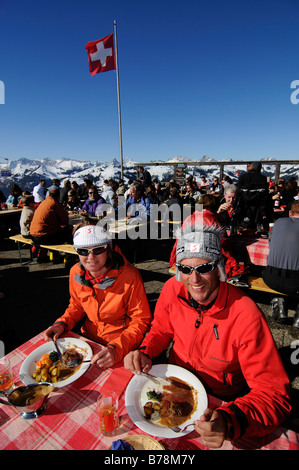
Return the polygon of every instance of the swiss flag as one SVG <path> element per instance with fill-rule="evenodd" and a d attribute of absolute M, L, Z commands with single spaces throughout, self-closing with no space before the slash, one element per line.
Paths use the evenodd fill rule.
<path fill-rule="evenodd" d="M 89 67 L 91 75 L 95 75 L 95 74 L 116 69 L 115 61 L 114 46 L 114 40 L 113 33 L 103 38 L 92 42 L 88 42 L 85 47 L 88 54 Z"/>

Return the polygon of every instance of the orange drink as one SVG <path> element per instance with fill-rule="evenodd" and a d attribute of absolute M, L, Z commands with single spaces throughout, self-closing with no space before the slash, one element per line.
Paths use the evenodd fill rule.
<path fill-rule="evenodd" d="M 8 393 L 12 390 L 14 385 L 14 381 L 10 364 L 9 360 L 5 358 L 0 358 L 0 393 Z"/>
<path fill-rule="evenodd" d="M 107 436 L 112 435 L 115 433 L 119 426 L 118 402 L 118 398 L 115 392 L 106 392 L 101 394 L 98 400 L 98 410 L 101 429 L 102 433 Z"/>

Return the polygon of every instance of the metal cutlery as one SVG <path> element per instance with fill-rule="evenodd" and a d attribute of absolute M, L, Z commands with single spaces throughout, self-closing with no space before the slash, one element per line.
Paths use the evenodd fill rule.
<path fill-rule="evenodd" d="M 194 423 L 191 423 L 187 425 L 183 428 L 182 428 L 178 426 L 170 426 L 170 429 L 177 433 L 183 432 L 190 426 L 194 426 Z"/>
<path fill-rule="evenodd" d="M 168 382 L 169 382 L 169 379 L 165 377 L 165 378 L 158 377 L 154 376 L 153 375 L 148 373 L 141 372 L 138 374 L 135 375 L 140 375 L 146 377 L 151 380 L 155 383 L 157 384 L 161 384 L 161 381 Z"/>

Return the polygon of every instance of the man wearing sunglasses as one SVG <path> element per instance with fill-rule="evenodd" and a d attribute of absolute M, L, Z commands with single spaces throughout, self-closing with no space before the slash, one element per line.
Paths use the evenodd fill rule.
<path fill-rule="evenodd" d="M 138 350 L 130 352 L 125 358 L 125 367 L 132 372 L 147 372 L 151 369 L 152 361 L 169 348 L 169 362 L 188 369 L 200 378 L 207 392 L 224 400 L 225 404 L 215 410 L 207 408 L 199 420 L 195 424 L 195 428 L 206 446 L 212 448 L 220 448 L 225 439 L 235 439 L 245 436 L 263 436 L 273 431 L 285 420 L 290 411 L 289 382 L 271 334 L 262 313 L 254 302 L 236 287 L 227 283 L 222 259 L 220 239 L 221 233 L 215 225 L 203 225 L 199 224 L 184 226 L 178 239 L 176 254 L 176 276 L 166 282 L 158 299 L 151 328 Z"/>
<path fill-rule="evenodd" d="M 92 357 L 91 363 L 103 368 L 110 367 L 122 360 L 123 356 L 140 344 L 149 326 L 151 319 L 151 315 L 143 283 L 139 271 L 124 258 L 119 250 L 114 250 L 109 235 L 101 226 L 92 225 L 88 222 L 77 227 L 73 237 L 73 244 L 79 256 L 79 262 L 70 269 L 70 300 L 69 305 L 64 314 L 56 320 L 54 324 L 46 330 L 46 340 L 56 339 L 65 332 L 74 328 L 77 323 L 82 323 L 81 334 L 103 345 L 101 351 Z"/>

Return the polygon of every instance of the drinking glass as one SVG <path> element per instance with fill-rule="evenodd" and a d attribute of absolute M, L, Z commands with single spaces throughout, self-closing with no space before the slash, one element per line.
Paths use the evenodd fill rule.
<path fill-rule="evenodd" d="M 119 426 L 118 402 L 118 398 L 115 392 L 110 391 L 100 394 L 97 402 L 98 404 L 98 411 L 101 429 L 102 433 L 107 436 L 113 435 L 117 430 Z"/>
<path fill-rule="evenodd" d="M 271 231 L 273 229 L 274 223 L 269 223 L 269 235 Z"/>
<path fill-rule="evenodd" d="M 0 393 L 2 393 L 7 394 L 11 392 L 14 387 L 14 380 L 13 378 L 11 366 L 9 360 L 4 357 L 0 358 Z"/>

